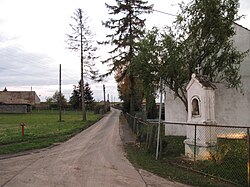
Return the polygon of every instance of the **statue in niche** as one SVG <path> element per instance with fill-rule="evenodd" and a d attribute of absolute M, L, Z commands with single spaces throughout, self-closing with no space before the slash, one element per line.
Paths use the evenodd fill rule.
<path fill-rule="evenodd" d="M 194 98 L 192 101 L 192 116 L 195 116 L 200 115 L 199 110 L 199 102 L 197 98 Z"/>

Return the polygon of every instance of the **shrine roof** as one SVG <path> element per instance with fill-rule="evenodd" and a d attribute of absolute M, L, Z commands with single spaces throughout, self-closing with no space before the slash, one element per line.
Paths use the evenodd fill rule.
<path fill-rule="evenodd" d="M 216 86 L 209 80 L 207 76 L 201 75 L 195 75 L 195 78 L 198 80 L 201 85 L 207 88 L 209 87 L 215 89 L 216 89 Z"/>

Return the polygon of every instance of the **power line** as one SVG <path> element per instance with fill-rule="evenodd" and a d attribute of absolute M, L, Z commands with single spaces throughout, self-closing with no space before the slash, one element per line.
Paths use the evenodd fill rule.
<path fill-rule="evenodd" d="M 169 13 L 162 11 L 153 9 L 153 11 L 164 14 L 171 16 L 177 17 L 177 15 Z"/>
<path fill-rule="evenodd" d="M 78 76 L 76 76 L 75 73 L 72 72 L 67 70 L 66 72 L 63 68 L 62 71 L 63 72 L 64 72 L 63 76 L 65 76 L 70 79 L 76 80 L 80 79 L 76 77 Z"/>

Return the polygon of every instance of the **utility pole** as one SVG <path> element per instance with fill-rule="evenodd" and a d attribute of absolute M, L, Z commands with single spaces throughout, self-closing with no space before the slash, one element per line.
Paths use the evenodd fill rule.
<path fill-rule="evenodd" d="M 162 104 L 162 99 L 163 85 L 161 77 L 160 79 L 160 99 L 159 114 L 159 120 L 158 125 L 157 140 L 156 155 L 156 160 L 158 160 L 159 156 L 159 150 L 160 138 L 160 134 L 161 120 Z"/>
<path fill-rule="evenodd" d="M 61 63 L 59 66 L 59 122 L 63 121 L 62 120 L 62 110 L 61 112 L 62 108 L 62 102 L 61 87 Z"/>
<path fill-rule="evenodd" d="M 105 89 L 105 85 L 103 85 L 103 93 L 104 99 L 104 103 L 105 113 L 106 111 L 106 96 Z"/>
<path fill-rule="evenodd" d="M 106 96 L 105 89 L 105 85 L 103 85 L 103 91 L 104 99 L 104 103 L 106 103 L 106 99 L 105 94 Z"/>

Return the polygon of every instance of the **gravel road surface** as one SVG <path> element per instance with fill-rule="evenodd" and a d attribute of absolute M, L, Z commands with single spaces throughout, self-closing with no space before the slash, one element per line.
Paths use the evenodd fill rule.
<path fill-rule="evenodd" d="M 0 157 L 0 187 L 23 187 L 21 186 L 43 187 L 47 186 L 60 187 L 64 186 L 71 187 L 76 187 L 80 186 L 87 187 L 147 187 L 168 187 L 173 186 L 177 187 L 185 185 L 163 179 L 145 171 L 135 169 L 125 156 L 121 139 L 119 133 L 119 118 L 120 112 L 113 108 L 111 112 L 98 122 L 66 142 L 53 148 L 20 156 L 16 156 L 9 158 Z"/>

